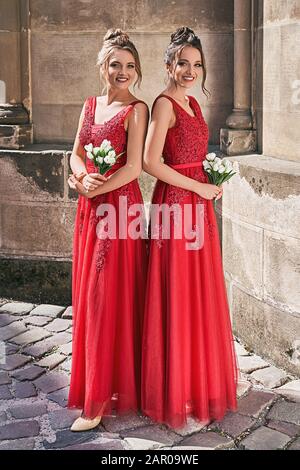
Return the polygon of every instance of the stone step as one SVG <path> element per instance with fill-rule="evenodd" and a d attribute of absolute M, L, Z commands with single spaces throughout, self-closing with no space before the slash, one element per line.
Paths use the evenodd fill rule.
<path fill-rule="evenodd" d="M 8 124 L 6 125 L 0 125 L 0 147 L 10 149 L 18 149 L 22 148 L 26 145 L 32 143 L 33 139 L 33 128 L 32 124 Z"/>

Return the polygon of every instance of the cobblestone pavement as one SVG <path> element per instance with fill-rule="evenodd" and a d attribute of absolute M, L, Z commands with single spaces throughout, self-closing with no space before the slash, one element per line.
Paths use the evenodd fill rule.
<path fill-rule="evenodd" d="M 72 307 L 52 305 L 37 305 L 0 299 L 0 449 L 103 449 L 108 450 L 153 449 L 247 449 L 251 450 L 300 449 L 300 380 L 277 368 L 245 349 L 239 341 L 235 342 L 242 379 L 238 388 L 239 404 L 237 413 L 228 413 L 222 422 L 213 421 L 209 426 L 204 426 L 190 419 L 186 427 L 175 432 L 167 427 L 155 424 L 146 417 L 139 415 L 120 417 L 111 416 L 103 418 L 101 424 L 94 430 L 74 433 L 70 431 L 70 426 L 76 417 L 80 415 L 80 410 L 67 410 L 66 405 L 67 401 L 72 347 Z"/>

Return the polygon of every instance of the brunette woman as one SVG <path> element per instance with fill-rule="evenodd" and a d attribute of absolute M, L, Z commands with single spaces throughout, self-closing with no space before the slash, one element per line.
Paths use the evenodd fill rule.
<path fill-rule="evenodd" d="M 144 322 L 142 357 L 142 411 L 155 421 L 177 428 L 184 426 L 189 415 L 206 425 L 213 419 L 221 419 L 228 410 L 237 410 L 236 391 L 238 372 L 223 272 L 220 244 L 213 204 L 213 200 L 221 197 L 223 188 L 210 184 L 202 165 L 208 149 L 208 127 L 203 117 L 199 103 L 189 92 L 200 80 L 205 93 L 206 66 L 200 39 L 191 29 L 184 27 L 173 33 L 165 54 L 165 59 L 168 75 L 167 87 L 157 96 L 152 109 L 152 118 L 145 144 L 144 169 L 158 179 L 153 195 L 150 228 L 151 239 Z M 171 216 L 153 219 L 154 205 L 172 207 Z M 178 230 L 188 206 L 191 217 L 189 231 Z M 166 225 L 170 222 L 169 235 Z"/>

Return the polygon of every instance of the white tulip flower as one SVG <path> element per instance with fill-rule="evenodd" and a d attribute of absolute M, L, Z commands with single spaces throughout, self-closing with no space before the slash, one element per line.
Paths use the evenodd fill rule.
<path fill-rule="evenodd" d="M 109 150 L 111 147 L 111 142 L 109 140 L 105 139 L 104 139 L 101 144 L 100 147 L 101 150 Z"/>
<path fill-rule="evenodd" d="M 220 167 L 219 165 L 218 172 L 218 173 L 223 174 L 225 172 L 226 168 L 222 165 Z"/>
<path fill-rule="evenodd" d="M 224 166 L 225 164 L 226 172 L 230 172 L 232 169 L 232 164 L 229 160 L 225 159 L 223 161 Z"/>
<path fill-rule="evenodd" d="M 216 154 L 212 152 L 213 153 L 210 153 L 206 155 L 206 159 L 209 161 L 214 161 L 216 157 Z"/>
<path fill-rule="evenodd" d="M 214 164 L 212 168 L 213 168 L 214 171 L 218 171 L 219 167 L 220 167 L 219 163 L 215 163 L 217 164 Z"/>
<path fill-rule="evenodd" d="M 87 153 L 87 157 L 92 160 L 93 160 L 94 156 L 93 155 L 89 150 Z"/>
<path fill-rule="evenodd" d="M 96 156 L 99 151 L 101 150 L 100 147 L 94 147 L 93 152 L 94 155 Z"/>
<path fill-rule="evenodd" d="M 110 150 L 107 155 L 108 156 L 112 158 L 115 158 L 116 156 L 116 154 L 114 150 Z"/>
<path fill-rule="evenodd" d="M 108 164 L 114 164 L 115 162 L 115 158 L 112 156 L 106 155 L 104 158 L 104 162 Z"/>
<path fill-rule="evenodd" d="M 103 162 L 103 157 L 99 156 L 98 155 L 97 160 L 101 165 Z"/>
<path fill-rule="evenodd" d="M 93 148 L 93 147 L 92 143 L 89 144 L 84 146 L 84 149 L 88 152 L 92 152 Z"/>

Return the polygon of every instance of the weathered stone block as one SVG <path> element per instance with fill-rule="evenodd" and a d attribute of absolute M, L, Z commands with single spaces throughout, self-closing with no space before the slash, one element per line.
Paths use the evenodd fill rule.
<path fill-rule="evenodd" d="M 246 346 L 251 348 L 259 355 L 266 359 L 270 358 L 277 366 L 297 375 L 300 373 L 299 345 L 298 343 L 300 327 L 300 317 L 286 312 L 260 301 L 237 287 L 233 284 L 233 301 L 232 305 L 233 319 L 233 328 L 238 337 L 243 341 Z"/>
<path fill-rule="evenodd" d="M 265 231 L 264 236 L 264 295 L 265 299 L 287 307 L 293 311 L 300 313 L 300 272 L 299 268 L 300 250 L 300 243 L 299 239 L 293 238 L 286 238 L 274 233 Z M 299 341 L 300 339 L 300 330 L 299 332 Z"/>
<path fill-rule="evenodd" d="M 230 161 L 237 167 L 237 174 L 226 183 L 224 193 L 222 198 L 223 202 L 222 210 L 228 216 L 236 218 L 246 222 L 251 225 L 257 226 L 288 237 L 293 237 L 297 238 L 300 230 L 300 206 L 299 189 L 300 167 L 299 163 L 280 160 L 262 155 L 252 155 L 250 156 L 230 157 Z"/>
<path fill-rule="evenodd" d="M 104 31 L 117 25 L 126 25 L 126 30 L 166 32 L 164 30 L 172 31 L 184 24 L 190 24 L 192 17 L 194 29 L 207 31 L 232 31 L 233 23 L 233 0 L 228 0 L 226 4 L 221 4 L 216 0 L 199 0 L 179 1 L 175 3 L 162 2 L 158 10 L 156 3 L 151 0 L 143 1 L 142 8 L 138 0 L 131 1 L 121 6 L 117 0 L 113 0 L 108 3 L 102 2 L 100 8 L 97 0 L 79 3 L 75 0 L 55 0 L 45 5 L 42 0 L 33 0 L 31 4 L 32 28 L 36 30 L 82 30 L 94 29 Z"/>
<path fill-rule="evenodd" d="M 225 271 L 230 272 L 231 278 L 243 285 L 247 286 L 247 289 L 252 290 L 256 296 L 262 297 L 263 287 L 262 273 L 263 259 L 263 234 L 261 229 L 242 222 L 236 222 L 224 217 L 223 220 L 223 264 Z"/>
<path fill-rule="evenodd" d="M 1 151 L 1 162 L 2 170 L 0 176 L 0 194 L 4 200 L 15 201 L 29 201 L 34 202 L 41 201 L 45 202 L 62 201 L 64 196 L 64 186 L 65 182 L 64 169 L 64 153 L 52 151 L 30 152 L 26 151 L 14 152 L 9 152 Z"/>
<path fill-rule="evenodd" d="M 28 254 L 38 256 L 51 256 L 72 257 L 72 247 L 70 243 L 73 235 L 73 216 L 68 205 L 29 205 L 5 204 L 5 203 L 0 206 L 2 216 L 5 223 L 2 228 L 2 250 L 11 254 Z M 36 231 L 38 227 L 39 235 L 37 236 Z"/>
<path fill-rule="evenodd" d="M 257 147 L 256 138 L 256 131 L 246 130 L 242 130 L 222 128 L 220 132 L 220 144 L 222 152 L 229 156 L 249 154 L 255 152 Z"/>

